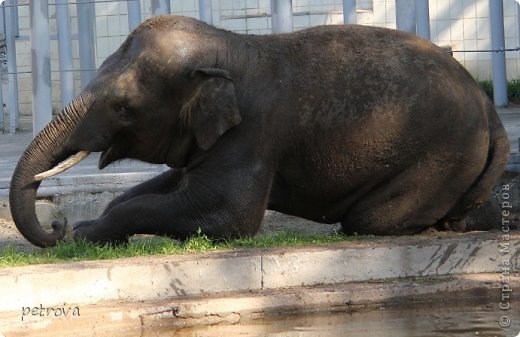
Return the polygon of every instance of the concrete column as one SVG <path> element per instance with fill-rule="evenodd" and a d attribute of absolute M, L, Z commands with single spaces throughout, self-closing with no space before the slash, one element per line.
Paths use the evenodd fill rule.
<path fill-rule="evenodd" d="M 292 12 L 292 0 L 271 0 L 272 29 L 273 33 L 284 33 L 293 31 Z"/>
<path fill-rule="evenodd" d="M 71 102 L 75 95 L 74 89 L 73 70 L 73 62 L 71 38 L 69 15 L 69 0 L 56 0 L 56 10 L 57 32 L 59 57 L 60 77 L 60 84 L 62 105 L 64 106 Z"/>
<path fill-rule="evenodd" d="M 418 35 L 425 39 L 430 40 L 430 27 L 429 4 L 429 0 L 416 0 L 416 31 Z"/>
<path fill-rule="evenodd" d="M 518 43 L 519 47 L 520 45 L 520 0 L 516 0 L 517 4 L 517 14 L 518 30 L 519 45 Z"/>
<path fill-rule="evenodd" d="M 357 0 L 343 0 L 343 9 L 344 23 L 347 24 L 356 24 L 357 22 L 356 1 Z"/>
<path fill-rule="evenodd" d="M 0 63 L 0 129 L 4 132 L 8 131 L 7 130 L 4 125 L 4 110 L 3 106 L 4 102 L 3 95 L 3 81 L 4 65 Z M 5 32 L 4 17 L 4 9 L 5 9 L 3 5 L 0 5 L 0 38 L 5 44 L 6 38 Z M 5 50 L 5 46 L 3 43 L 0 48 L 2 52 Z M 3 59 L 2 57 L 2 61 L 3 63 Z"/>
<path fill-rule="evenodd" d="M 81 77 L 81 87 L 84 89 L 94 76 L 95 70 L 95 38 L 94 40 L 95 33 L 94 18 L 95 12 L 94 4 L 89 0 L 77 0 L 78 24 L 78 31 L 79 53 Z"/>
<path fill-rule="evenodd" d="M 12 14 L 14 19 L 13 23 L 14 31 L 14 35 L 15 37 L 19 37 L 20 36 L 19 27 L 19 19 L 18 21 L 19 15 L 18 11 L 19 9 L 18 4 L 18 0 L 16 0 L 11 3 L 13 3 L 12 10 L 13 10 Z"/>
<path fill-rule="evenodd" d="M 51 121 L 52 117 L 52 106 L 50 60 L 50 44 L 48 6 L 48 0 L 41 0 L 36 2 L 31 0 L 30 5 L 30 35 L 32 59 L 31 67 L 32 71 L 33 95 L 32 105 L 33 119 L 33 135 L 35 135 L 44 128 L 45 125 Z M 11 26 L 6 21 L 6 27 Z M 10 15 L 6 15 L 6 20 L 9 16 Z M 10 2 L 14 0 L 7 0 Z"/>
<path fill-rule="evenodd" d="M 3 95 L 3 71 L 0 71 L 0 131 L 3 131 L 1 132 L 6 133 L 7 130 L 5 129 L 4 120 L 4 110 L 3 106 L 4 102 Z"/>
<path fill-rule="evenodd" d="M 492 52 L 492 72 L 493 80 L 494 100 L 495 106 L 507 106 L 508 102 L 507 91 L 506 62 L 505 61 L 505 51 Z M 505 49 L 504 19 L 503 6 L 503 1 L 489 0 L 491 37 L 491 46 L 493 50 L 501 50 Z"/>
<path fill-rule="evenodd" d="M 152 8 L 152 12 L 154 16 L 161 15 L 167 15 L 171 13 L 170 6 L 170 1 L 168 0 L 151 0 Z"/>
<path fill-rule="evenodd" d="M 395 0 L 396 6 L 396 13 L 397 29 L 403 31 L 412 33 L 416 34 L 416 9 L 415 0 Z"/>
<path fill-rule="evenodd" d="M 18 88 L 17 61 L 16 58 L 16 46 L 15 39 L 16 33 L 15 16 L 17 12 L 14 10 L 15 6 L 15 0 L 9 0 L 5 1 L 6 6 L 5 8 L 6 42 L 7 54 L 8 82 L 8 95 L 7 106 L 10 116 L 10 134 L 14 134 L 19 126 L 19 111 Z"/>
<path fill-rule="evenodd" d="M 128 19 L 129 29 L 131 32 L 133 30 L 140 24 L 141 20 L 141 5 L 140 0 L 127 0 L 128 15 Z"/>
<path fill-rule="evenodd" d="M 211 25 L 213 24 L 212 5 L 212 0 L 199 0 L 199 14 L 200 20 L 201 20 Z"/>

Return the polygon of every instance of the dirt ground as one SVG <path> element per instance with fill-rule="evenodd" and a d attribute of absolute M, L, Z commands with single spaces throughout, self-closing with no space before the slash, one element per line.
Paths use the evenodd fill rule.
<path fill-rule="evenodd" d="M 32 251 L 36 248 L 26 240 L 23 237 L 19 232 L 13 222 L 5 219 L 0 218 L 0 251 L 4 248 L 9 245 L 17 250 L 22 251 Z"/>

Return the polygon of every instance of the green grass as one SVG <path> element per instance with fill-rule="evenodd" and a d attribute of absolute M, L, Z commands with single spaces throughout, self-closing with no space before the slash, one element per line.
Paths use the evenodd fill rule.
<path fill-rule="evenodd" d="M 508 96 L 511 102 L 514 102 L 520 104 L 520 80 L 514 80 L 508 83 Z"/>
<path fill-rule="evenodd" d="M 85 242 L 75 242 L 69 241 L 61 242 L 55 247 L 40 249 L 30 253 L 20 252 L 10 246 L 0 250 L 0 268 L 38 264 L 57 263 L 80 261 L 113 259 L 129 257 L 159 255 L 185 254 L 195 252 L 205 252 L 229 249 L 283 246 L 295 246 L 313 244 L 323 244 L 363 238 L 359 236 L 348 237 L 338 233 L 329 235 L 301 234 L 289 232 L 283 232 L 218 242 L 213 241 L 200 232 L 182 243 L 165 237 L 150 237 L 133 240 L 127 245 L 117 246 L 98 246 Z"/>
<path fill-rule="evenodd" d="M 508 96 L 508 100 L 512 103 L 520 104 L 520 80 L 513 80 L 508 82 L 507 86 Z M 480 86 L 491 100 L 493 100 L 493 83 L 489 79 L 484 81 L 479 81 Z"/>

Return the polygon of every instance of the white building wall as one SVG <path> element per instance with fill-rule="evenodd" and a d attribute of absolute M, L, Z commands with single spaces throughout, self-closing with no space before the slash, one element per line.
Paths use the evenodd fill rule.
<path fill-rule="evenodd" d="M 430 2 L 431 30 L 432 41 L 437 44 L 451 46 L 454 52 L 454 57 L 460 62 L 477 78 L 483 80 L 491 79 L 491 53 L 460 53 L 456 51 L 471 50 L 489 50 L 491 47 L 489 21 L 489 0 L 439 0 Z M 504 0 L 505 48 L 515 48 L 519 46 L 517 7 L 515 0 Z M 508 76 L 509 80 L 520 78 L 520 56 L 519 51 L 506 53 Z"/>
<path fill-rule="evenodd" d="M 490 50 L 489 15 L 488 0 L 430 0 L 431 40 L 441 46 L 451 46 L 455 56 L 477 79 L 486 80 L 491 78 L 491 53 L 458 53 L 463 50 Z M 245 34 L 271 34 L 270 0 L 213 0 L 213 24 L 221 28 Z M 128 34 L 128 15 L 126 1 L 116 0 L 112 1 L 100 0 L 95 4 L 96 16 L 96 67 L 100 65 L 106 57 L 116 50 Z M 22 128 L 30 128 L 32 88 L 30 70 L 29 11 L 28 0 L 19 0 L 19 15 L 20 37 L 17 43 L 17 59 L 19 70 L 19 86 L 21 122 Z M 317 25 L 343 24 L 342 0 L 293 0 L 293 24 L 295 30 Z M 396 28 L 395 0 L 357 0 L 357 19 L 359 24 Z M 504 0 L 506 48 L 515 48 L 519 46 L 517 7 L 515 0 Z M 53 40 L 51 44 L 51 63 L 53 90 L 53 105 L 55 112 L 61 109 L 57 41 Z M 170 0 L 171 9 L 174 14 L 199 18 L 198 0 Z M 520 52 L 506 52 L 508 80 L 520 79 Z M 72 34 L 77 37 L 77 20 L 76 5 L 72 4 L 69 7 Z M 54 0 L 50 0 L 49 10 L 51 35 L 56 33 L 56 25 Z M 141 9 L 143 20 L 151 17 L 151 0 L 141 0 Z M 78 50 L 77 40 L 73 40 L 74 69 L 79 69 Z M 76 71 L 74 75 L 76 87 L 78 93 L 80 72 Z"/>

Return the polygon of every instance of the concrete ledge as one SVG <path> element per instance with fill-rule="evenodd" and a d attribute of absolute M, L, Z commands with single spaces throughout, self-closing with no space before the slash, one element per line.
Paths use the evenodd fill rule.
<path fill-rule="evenodd" d="M 50 225 L 54 219 L 66 217 L 72 223 L 81 220 L 95 218 L 99 216 L 109 202 L 122 192 L 146 180 L 153 178 L 163 171 L 148 172 L 115 173 L 88 175 L 71 175 L 56 176 L 43 181 L 38 191 L 38 200 L 45 200 L 43 204 L 36 204 L 38 217 L 42 223 Z M 0 218 L 8 220 L 12 219 L 10 212 L 8 198 L 10 179 L 0 179 Z"/>
<path fill-rule="evenodd" d="M 110 301 L 135 301 L 163 299 L 169 297 L 214 294 L 225 292 L 267 290 L 285 287 L 308 286 L 412 277 L 455 275 L 479 273 L 501 273 L 504 259 L 508 258 L 511 274 L 518 273 L 520 266 L 520 233 L 510 234 L 507 241 L 498 233 L 467 234 L 449 238 L 414 237 L 382 238 L 329 245 L 286 248 L 236 250 L 201 254 L 136 258 L 0 269 L 0 311 L 9 311 L 33 305 L 55 306 L 64 304 L 84 305 Z"/>
<path fill-rule="evenodd" d="M 499 302 L 501 282 L 500 274 L 466 274 L 455 277 L 419 278 L 413 279 L 396 279 L 379 282 L 352 283 L 310 287 L 297 287 L 285 289 L 262 290 L 249 292 L 233 292 L 210 296 L 188 296 L 167 298 L 158 301 L 114 302 L 79 307 L 77 316 L 70 314 L 66 317 L 40 316 L 25 316 L 22 322 L 22 310 L 0 313 L 0 335 L 10 336 L 70 336 L 73 330 L 75 336 L 108 335 L 113 336 L 132 336 L 155 335 L 154 329 L 169 329 L 168 331 L 190 326 L 204 324 L 214 324 L 224 322 L 233 324 L 240 323 L 272 315 L 294 312 L 339 311 L 357 310 L 372 307 L 396 307 L 421 303 L 457 303 L 471 301 L 478 301 L 483 304 L 488 301 Z M 515 289 L 520 288 L 520 276 L 510 277 L 510 286 Z"/>
<path fill-rule="evenodd" d="M 38 191 L 38 197 L 42 198 L 54 196 L 56 194 L 69 194 L 82 192 L 91 193 L 97 193 L 107 191 L 122 191 L 141 182 L 152 178 L 163 172 L 164 171 L 144 172 L 112 173 L 100 174 L 67 175 L 57 176 L 49 178 L 43 181 Z M 0 197 L 7 197 L 9 192 L 10 179 L 0 179 Z"/>

